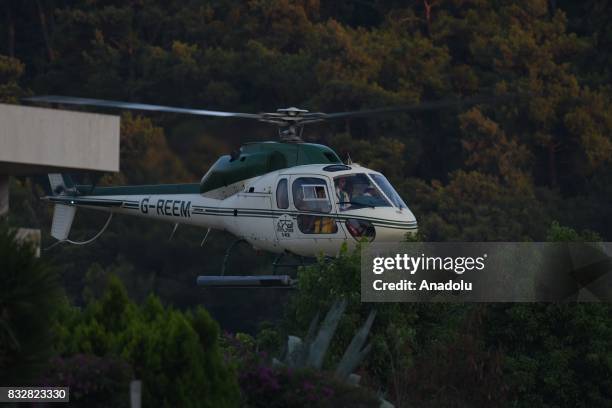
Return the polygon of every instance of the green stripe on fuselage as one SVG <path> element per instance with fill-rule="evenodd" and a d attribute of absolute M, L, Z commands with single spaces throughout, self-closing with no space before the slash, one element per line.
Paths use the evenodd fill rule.
<path fill-rule="evenodd" d="M 100 187 L 95 187 L 92 191 L 92 186 L 88 185 L 77 185 L 76 187 L 79 193 L 83 195 L 104 196 L 139 195 L 162 195 L 185 194 L 200 194 L 199 187 L 199 183 L 190 183 L 188 184 L 144 185 L 126 186 Z"/>

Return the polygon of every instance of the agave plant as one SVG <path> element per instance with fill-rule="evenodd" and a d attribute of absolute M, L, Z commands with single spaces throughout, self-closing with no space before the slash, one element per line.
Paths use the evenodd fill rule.
<path fill-rule="evenodd" d="M 319 313 L 312 320 L 304 340 L 296 336 L 288 336 L 286 352 L 283 361 L 274 360 L 277 365 L 284 365 L 294 368 L 308 368 L 321 369 L 324 360 L 334 334 L 347 306 L 346 300 L 335 301 L 320 325 L 319 324 Z M 335 369 L 335 377 L 340 380 L 354 385 L 358 385 L 360 377 L 352 373 L 364 359 L 371 349 L 371 344 L 366 344 L 367 338 L 376 316 L 376 311 L 372 310 L 364 323 L 356 333 Z M 381 406 L 386 408 L 393 407 L 390 403 L 381 398 Z"/>

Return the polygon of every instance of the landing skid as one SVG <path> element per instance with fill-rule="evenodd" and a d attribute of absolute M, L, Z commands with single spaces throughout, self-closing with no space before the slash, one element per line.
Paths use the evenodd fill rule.
<path fill-rule="evenodd" d="M 220 288 L 280 288 L 291 289 L 295 288 L 296 280 L 291 278 L 289 275 L 259 275 L 255 276 L 200 276 L 196 279 L 199 286 Z"/>
<path fill-rule="evenodd" d="M 282 253 L 277 256 L 272 263 L 272 275 L 226 275 L 227 265 L 231 255 L 232 250 L 240 243 L 248 243 L 243 239 L 238 239 L 231 244 L 227 249 L 223 261 L 221 275 L 214 275 L 198 276 L 196 282 L 198 286 L 217 288 L 272 288 L 295 289 L 297 285 L 297 279 L 292 276 L 297 276 L 297 268 L 307 266 L 314 262 L 310 259 L 288 253 Z M 284 263 L 281 262 L 283 258 L 288 255 L 297 258 L 298 262 Z M 292 275 L 288 274 L 278 274 L 279 269 L 288 269 L 294 272 Z"/>

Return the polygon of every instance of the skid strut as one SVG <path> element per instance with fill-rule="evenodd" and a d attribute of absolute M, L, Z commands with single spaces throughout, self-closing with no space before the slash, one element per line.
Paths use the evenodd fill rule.
<path fill-rule="evenodd" d="M 276 275 L 277 262 L 280 258 L 278 256 L 273 265 L 274 275 L 253 275 L 249 276 L 237 275 L 230 276 L 226 275 L 227 266 L 232 250 L 239 244 L 247 241 L 243 239 L 237 239 L 227 249 L 223 259 L 221 275 L 215 276 L 198 276 L 196 281 L 198 286 L 221 288 L 281 288 L 290 289 L 295 288 L 296 280 L 288 275 Z"/>

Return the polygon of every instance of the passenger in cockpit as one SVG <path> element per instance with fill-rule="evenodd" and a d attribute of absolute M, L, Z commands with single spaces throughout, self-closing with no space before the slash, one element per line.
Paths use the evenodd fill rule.
<path fill-rule="evenodd" d="M 350 188 L 347 181 L 347 177 L 340 177 L 335 179 L 335 187 L 336 195 L 338 199 L 339 207 L 340 210 L 345 210 L 349 208 L 351 199 L 349 194 Z"/>

